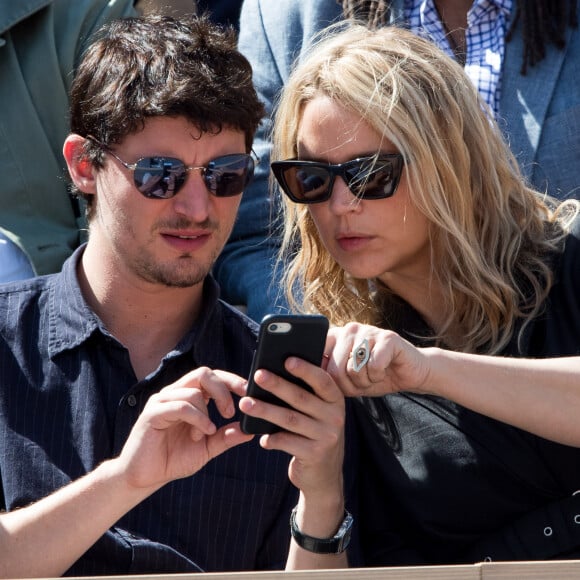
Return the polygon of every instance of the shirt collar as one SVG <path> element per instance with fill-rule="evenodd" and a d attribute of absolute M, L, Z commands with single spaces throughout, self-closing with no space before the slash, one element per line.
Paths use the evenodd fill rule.
<path fill-rule="evenodd" d="M 78 281 L 77 272 L 78 265 L 86 244 L 80 247 L 65 261 L 61 273 L 52 277 L 49 286 L 49 355 L 53 357 L 65 351 L 76 348 L 86 341 L 96 332 L 112 337 L 104 325 L 87 303 L 83 295 Z M 221 311 L 219 307 L 219 286 L 210 274 L 205 280 L 200 314 L 190 330 L 169 355 L 176 355 L 194 349 L 194 358 L 209 365 L 222 356 L 223 343 L 221 325 L 216 323 Z"/>
<path fill-rule="evenodd" d="M 84 250 L 84 246 L 80 246 L 65 262 L 61 272 L 51 278 L 48 294 L 49 298 L 49 355 L 53 357 L 62 352 L 77 347 L 91 336 L 102 324 L 96 315 L 87 304 L 82 294 L 76 272 L 78 264 Z"/>
<path fill-rule="evenodd" d="M 508 17 L 511 16 L 512 9 L 513 5 L 513 0 L 489 0 L 490 3 L 495 5 L 499 9 Z"/>
<path fill-rule="evenodd" d="M 495 6 L 504 16 L 504 18 L 509 19 L 511 16 L 513 0 L 475 0 L 472 6 L 469 11 L 471 13 L 481 12 L 485 13 L 489 6 Z"/>

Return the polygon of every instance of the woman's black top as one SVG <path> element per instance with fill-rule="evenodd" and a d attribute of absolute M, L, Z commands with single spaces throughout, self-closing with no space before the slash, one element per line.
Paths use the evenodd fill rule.
<path fill-rule="evenodd" d="M 518 560 L 567 559 L 580 557 L 580 494 L 573 495 L 580 487 L 580 449 L 554 443 L 471 411 L 442 398 L 401 393 L 378 398 L 357 398 L 352 406 L 359 439 L 357 468 L 359 485 L 357 518 L 365 566 L 468 563 L 486 560 Z M 501 354 L 522 357 L 550 357 L 580 354 L 580 219 L 567 241 L 565 251 L 554 260 L 555 282 L 542 313 L 528 327 L 519 351 L 515 340 Z M 419 343 L 414 336 L 428 332 L 425 323 L 409 305 L 403 304 L 394 329 L 415 344 Z M 580 390 L 580 367 L 577 384 Z"/>

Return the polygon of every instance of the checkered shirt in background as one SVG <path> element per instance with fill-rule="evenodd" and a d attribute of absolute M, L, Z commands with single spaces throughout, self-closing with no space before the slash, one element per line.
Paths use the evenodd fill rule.
<path fill-rule="evenodd" d="M 505 36 L 512 10 L 512 0 L 475 0 L 467 15 L 468 27 L 466 31 L 466 52 L 464 69 L 485 101 L 492 109 L 498 115 L 501 87 L 501 72 L 505 49 Z M 433 0 L 425 0 L 418 2 L 408 0 L 405 7 L 405 15 L 412 31 L 425 35 L 430 38 L 450 56 L 456 58 L 444 27 L 441 21 Z"/>

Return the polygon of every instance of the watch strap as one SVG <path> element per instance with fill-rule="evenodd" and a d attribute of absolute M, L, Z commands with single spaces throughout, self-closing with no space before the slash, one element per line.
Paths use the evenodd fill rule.
<path fill-rule="evenodd" d="M 321 539 L 310 536 L 301 532 L 296 523 L 296 514 L 297 508 L 295 507 L 292 511 L 290 519 L 290 527 L 292 536 L 298 545 L 302 548 L 308 551 L 319 554 L 339 554 L 346 550 L 350 541 L 353 518 L 351 514 L 345 510 L 345 516 L 338 530 L 334 536 L 330 538 Z"/>

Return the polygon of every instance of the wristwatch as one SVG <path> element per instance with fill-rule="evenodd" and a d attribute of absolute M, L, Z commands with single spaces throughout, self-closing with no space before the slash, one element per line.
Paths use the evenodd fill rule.
<path fill-rule="evenodd" d="M 292 536 L 298 545 L 302 548 L 308 551 L 319 554 L 340 554 L 346 549 L 350 541 L 353 522 L 353 518 L 351 514 L 345 510 L 345 516 L 338 530 L 334 536 L 330 538 L 322 539 L 309 536 L 301 532 L 296 523 L 296 515 L 297 507 L 292 510 L 290 521 L 290 527 Z"/>

